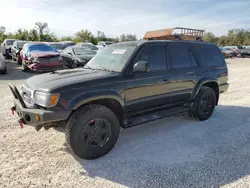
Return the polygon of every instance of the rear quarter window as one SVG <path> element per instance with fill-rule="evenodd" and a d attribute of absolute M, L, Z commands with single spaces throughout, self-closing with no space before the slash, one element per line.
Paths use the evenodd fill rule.
<path fill-rule="evenodd" d="M 217 46 L 212 44 L 196 44 L 194 45 L 195 49 L 199 55 L 203 64 L 205 64 L 209 66 L 218 66 L 225 65 L 225 59 L 223 57 L 221 52 Z"/>

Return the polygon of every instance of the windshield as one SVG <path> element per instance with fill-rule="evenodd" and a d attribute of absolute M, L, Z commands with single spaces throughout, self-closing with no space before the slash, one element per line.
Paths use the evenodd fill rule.
<path fill-rule="evenodd" d="M 97 50 L 99 49 L 95 46 L 90 44 L 82 44 L 83 47 L 86 47 L 90 49 L 91 50 Z"/>
<path fill-rule="evenodd" d="M 72 49 L 75 55 L 94 55 L 95 53 L 95 52 L 87 48 L 81 47 L 76 47 L 78 48 L 74 48 Z"/>
<path fill-rule="evenodd" d="M 6 40 L 6 45 L 13 45 L 13 44 L 15 40 Z"/>
<path fill-rule="evenodd" d="M 24 41 L 21 41 L 23 42 L 17 42 L 17 47 L 21 49 L 22 47 L 23 49 L 24 44 L 28 42 Z"/>
<path fill-rule="evenodd" d="M 111 45 L 98 52 L 87 64 L 87 66 L 93 69 L 101 69 L 105 70 L 105 69 L 110 71 L 121 72 L 125 64 L 136 48 L 136 46 L 120 45 L 114 45 L 116 46 Z"/>
<path fill-rule="evenodd" d="M 29 48 L 30 53 L 32 51 L 36 51 L 51 52 L 55 52 L 55 49 L 52 47 L 48 45 L 44 44 L 33 44 L 35 45 L 31 45 Z"/>
<path fill-rule="evenodd" d="M 50 44 L 50 46 L 56 49 L 63 50 L 64 48 L 63 44 L 57 43 L 53 44 Z"/>

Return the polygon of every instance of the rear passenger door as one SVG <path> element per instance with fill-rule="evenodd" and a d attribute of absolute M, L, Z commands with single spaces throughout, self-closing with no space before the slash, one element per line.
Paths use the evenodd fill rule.
<path fill-rule="evenodd" d="M 173 42 L 175 43 L 170 43 L 167 47 L 167 53 L 170 59 L 170 66 L 169 64 L 170 69 L 168 73 L 169 80 L 172 84 L 172 100 L 173 104 L 181 104 L 186 102 L 190 100 L 191 96 L 196 84 L 201 77 L 202 75 L 202 70 L 199 65 L 196 57 L 189 43 L 181 43 Z"/>

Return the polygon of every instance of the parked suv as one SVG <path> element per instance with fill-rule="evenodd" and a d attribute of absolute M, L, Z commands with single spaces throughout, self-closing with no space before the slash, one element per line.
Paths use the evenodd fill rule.
<path fill-rule="evenodd" d="M 106 47 L 94 56 L 84 67 L 71 70 L 62 70 L 40 75 L 33 76 L 26 81 L 19 92 L 14 85 L 10 84 L 10 88 L 14 96 L 14 105 L 10 110 L 16 111 L 20 118 L 19 122 L 21 127 L 25 124 L 35 126 L 37 130 L 43 127 L 47 129 L 53 126 L 66 125 L 66 139 L 70 149 L 78 156 L 84 159 L 92 159 L 100 157 L 108 153 L 116 144 L 120 131 L 120 127 L 126 128 L 178 113 L 187 112 L 193 117 L 201 121 L 209 119 L 218 103 L 220 94 L 228 90 L 228 69 L 222 54 L 215 44 L 192 41 L 152 41 L 142 41 L 118 43 Z"/>

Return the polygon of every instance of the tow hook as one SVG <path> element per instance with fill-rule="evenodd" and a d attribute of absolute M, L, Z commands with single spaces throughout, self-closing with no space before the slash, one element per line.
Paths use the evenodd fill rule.
<path fill-rule="evenodd" d="M 15 107 L 11 107 L 12 116 L 13 114 L 14 116 L 14 111 L 17 109 Z"/>
<path fill-rule="evenodd" d="M 18 122 L 20 126 L 21 130 L 23 127 L 23 120 L 21 119 L 19 119 Z"/>

